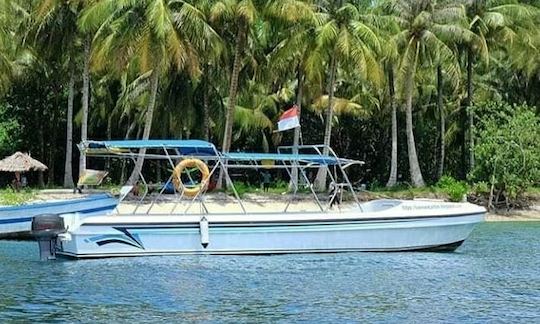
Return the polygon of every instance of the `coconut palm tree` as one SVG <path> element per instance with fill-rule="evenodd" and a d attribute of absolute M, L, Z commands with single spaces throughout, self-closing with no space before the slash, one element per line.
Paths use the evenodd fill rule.
<path fill-rule="evenodd" d="M 11 20 L 10 13 L 12 12 L 10 0 L 2 0 L 0 3 L 0 94 L 2 94 L 8 90 L 12 73 L 13 63 L 13 58 L 12 56 L 14 47 L 13 38 L 11 35 L 12 31 L 10 27 L 11 25 Z"/>
<path fill-rule="evenodd" d="M 326 53 L 329 72 L 327 88 L 328 98 L 328 105 L 326 110 L 323 154 L 327 155 L 331 140 L 334 99 L 334 94 L 336 83 L 336 74 L 339 67 L 347 64 L 364 76 L 380 84 L 381 80 L 380 66 L 375 58 L 375 54 L 380 51 L 381 46 L 378 36 L 368 24 L 362 22 L 360 9 L 349 2 L 341 6 L 328 5 L 327 19 L 318 31 L 317 40 L 321 50 Z M 315 183 L 316 190 L 324 190 L 326 186 L 327 168 L 320 168 Z"/>
<path fill-rule="evenodd" d="M 67 107 L 66 150 L 64 165 L 64 188 L 73 188 L 73 172 L 72 168 L 73 148 L 73 103 L 75 96 L 75 79 L 77 59 L 82 53 L 82 49 L 80 45 L 80 34 L 77 27 L 77 19 L 83 5 L 82 1 L 75 1 L 57 0 L 55 1 L 41 1 L 36 8 L 32 16 L 34 20 L 34 25 L 31 30 L 34 46 L 37 47 L 45 58 L 62 57 L 65 62 L 65 68 L 68 76 L 67 81 L 68 96 Z M 86 140 L 88 113 L 88 105 L 84 103 L 88 99 L 87 92 L 83 91 L 86 95 L 83 100 L 81 133 Z M 79 166 L 81 171 L 86 168 L 86 158 L 81 154 Z M 89 85 L 85 83 L 83 86 L 84 90 Z M 82 78 L 88 81 L 88 76 Z"/>
<path fill-rule="evenodd" d="M 201 71 L 201 79 L 196 82 L 196 91 L 202 92 L 203 128 L 203 139 L 210 140 L 211 119 L 210 104 L 211 100 L 210 93 L 214 87 L 216 80 L 212 80 L 216 73 L 216 67 L 223 63 L 225 51 L 225 44 L 223 40 L 210 23 L 213 1 L 207 0 L 202 1 L 196 1 L 193 8 L 197 10 L 186 11 L 184 15 L 174 16 L 180 28 L 190 32 L 192 41 L 202 62 Z M 194 12 L 193 14 L 187 14 Z"/>
<path fill-rule="evenodd" d="M 37 32 L 42 35 L 46 35 L 46 38 L 60 40 L 59 46 L 51 46 L 50 42 L 39 41 L 44 45 L 53 50 L 63 49 L 65 50 L 59 53 L 67 54 L 69 75 L 75 73 L 76 60 L 80 57 L 82 61 L 81 80 L 82 78 L 81 99 L 81 141 L 88 139 L 88 122 L 90 95 L 90 59 L 93 30 L 88 29 L 81 31 L 77 25 L 77 20 L 86 5 L 86 1 L 82 0 L 71 1 L 67 0 L 44 0 L 40 2 L 34 15 L 38 26 Z M 86 157 L 84 152 L 81 152 L 79 159 L 79 172 L 83 172 L 86 168 Z M 67 170 L 71 165 L 68 160 L 65 165 L 67 173 L 64 186 L 70 186 L 73 180 L 69 180 L 71 171 Z M 67 133 L 68 137 L 67 143 L 72 143 L 72 138 Z M 71 149 L 66 148 L 66 159 L 69 160 L 67 155 Z M 72 125 L 68 125 L 68 130 L 72 129 Z M 68 107 L 73 104 L 68 102 Z"/>
<path fill-rule="evenodd" d="M 538 48 L 540 48 L 540 31 L 534 30 L 523 34 L 522 34 L 519 40 L 510 45 L 509 51 L 510 49 L 514 55 L 509 58 L 512 65 L 513 66 L 523 72 L 530 80 L 540 80 L 540 57 L 538 54 Z"/>
<path fill-rule="evenodd" d="M 383 1 L 376 6 L 369 12 L 363 16 L 363 20 L 376 28 L 378 35 L 381 40 L 381 51 L 378 58 L 386 74 L 386 91 L 391 113 L 391 151 L 390 174 L 386 186 L 391 187 L 397 185 L 398 163 L 398 136 L 397 113 L 397 108 L 395 92 L 395 68 L 398 64 L 399 56 L 397 46 L 393 40 L 392 36 L 400 33 L 400 27 L 398 21 L 389 8 L 391 8 L 391 2 Z"/>
<path fill-rule="evenodd" d="M 405 101 L 407 143 L 409 166 L 412 184 L 417 187 L 425 185 L 418 159 L 413 129 L 413 98 L 416 85 L 415 79 L 417 67 L 429 61 L 432 67 L 438 63 L 446 65 L 446 71 L 451 75 L 453 80 L 458 80 L 460 73 L 460 69 L 453 51 L 445 42 L 458 39 L 468 40 L 471 36 L 467 29 L 455 23 L 464 15 L 462 8 L 453 6 L 439 7 L 429 0 L 394 1 L 391 8 L 401 25 L 401 30 L 393 39 L 402 53 L 399 64 L 400 72 L 398 76 L 402 87 L 402 95 Z"/>
<path fill-rule="evenodd" d="M 12 0 L 0 0 L 0 94 L 3 95 L 8 91 L 13 80 L 21 75 L 26 67 L 35 61 L 35 57 L 29 47 L 25 46 L 23 39 L 27 32 L 31 15 L 30 11 L 32 7 L 30 3 L 23 2 Z"/>
<path fill-rule="evenodd" d="M 228 152 L 232 143 L 233 127 L 238 90 L 238 80 L 242 64 L 245 47 L 250 37 L 250 28 L 258 21 L 262 21 L 270 17 L 275 18 L 279 18 L 285 21 L 294 22 L 312 13 L 312 6 L 302 1 L 294 0 L 262 1 L 246 0 L 238 1 L 234 0 L 216 1 L 211 10 L 211 16 L 214 23 L 223 25 L 222 32 L 234 31 L 234 57 L 230 79 L 222 149 L 223 152 Z"/>
<path fill-rule="evenodd" d="M 164 71 L 172 67 L 181 70 L 185 70 L 195 76 L 198 72 L 198 61 L 193 47 L 189 40 L 175 24 L 172 8 L 179 3 L 175 1 L 151 0 L 124 3 L 111 0 L 106 0 L 89 7 L 83 14 L 80 24 L 83 30 L 90 28 L 95 24 L 102 22 L 95 37 L 96 43 L 96 49 L 91 56 L 96 67 L 113 71 L 120 72 L 124 69 L 137 69 L 141 76 L 148 79 L 148 87 L 149 97 L 147 101 L 142 139 L 146 141 L 150 137 L 160 78 Z M 138 180 L 144 161 L 145 149 L 141 149 L 128 183 L 134 183 Z M 184 5 L 180 4 L 176 10 L 181 11 Z"/>
<path fill-rule="evenodd" d="M 289 35 L 278 43 L 270 54 L 269 60 L 269 64 L 275 78 L 280 80 L 285 83 L 292 78 L 296 79 L 296 94 L 295 103 L 301 119 L 301 114 L 305 91 L 314 90 L 318 92 L 317 85 L 322 84 L 324 72 L 324 56 L 319 47 L 317 41 L 317 28 L 319 28 L 324 20 L 324 14 L 313 11 L 305 16 L 298 22 L 285 24 L 284 34 Z M 298 146 L 300 141 L 301 127 L 294 128 L 293 147 L 293 154 L 298 153 Z M 291 174 L 291 179 L 290 188 L 296 188 L 298 181 L 298 170 L 293 168 Z M 307 83 L 311 86 L 306 88 Z"/>
<path fill-rule="evenodd" d="M 465 5 L 469 30 L 477 36 L 469 42 L 466 47 L 467 91 L 465 106 L 462 112 L 465 121 L 467 119 L 468 139 L 468 144 L 465 144 L 465 127 L 463 130 L 463 143 L 464 147 L 468 146 L 468 153 L 469 157 L 468 166 L 470 171 L 474 166 L 474 115 L 472 109 L 474 105 L 473 93 L 474 89 L 473 79 L 474 71 L 474 66 L 479 57 L 486 63 L 489 59 L 489 48 L 497 44 L 504 44 L 511 43 L 516 37 L 516 27 L 531 24 L 534 16 L 538 9 L 512 0 L 460 0 Z"/>

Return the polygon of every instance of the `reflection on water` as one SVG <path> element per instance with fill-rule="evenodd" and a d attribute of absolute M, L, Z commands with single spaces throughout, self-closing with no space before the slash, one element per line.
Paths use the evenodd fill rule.
<path fill-rule="evenodd" d="M 540 223 L 496 223 L 482 224 L 456 253 L 356 253 L 256 256 L 195 256 L 103 259 L 99 260 L 49 262 L 38 262 L 37 246 L 30 242 L 0 242 L 0 320 L 65 321 L 105 322 L 110 321 L 136 321 L 155 322 L 163 320 L 210 321 L 381 321 L 449 322 L 480 321 L 513 321 L 534 322 L 540 319 Z"/>

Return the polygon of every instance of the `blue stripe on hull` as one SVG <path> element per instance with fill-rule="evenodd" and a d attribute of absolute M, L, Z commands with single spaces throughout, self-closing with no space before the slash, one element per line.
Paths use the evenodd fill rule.
<path fill-rule="evenodd" d="M 78 203 L 95 202 L 96 200 L 111 199 L 115 199 L 111 195 L 107 194 L 96 194 L 98 195 L 93 195 L 83 198 L 56 201 L 52 202 L 43 202 L 27 204 L 20 205 L 14 206 L 6 206 L 0 207 L 0 212 L 17 211 L 25 211 L 31 209 L 37 209 L 51 207 L 62 206 L 66 206 Z"/>
<path fill-rule="evenodd" d="M 76 210 L 68 212 L 63 212 L 63 214 L 76 213 L 88 214 L 103 211 L 112 210 L 116 208 L 116 204 L 112 205 L 111 205 L 100 207 L 90 209 Z M 32 217 L 25 217 L 23 218 L 22 218 L 0 219 L 0 224 L 11 224 L 28 222 L 32 220 Z"/>
<path fill-rule="evenodd" d="M 74 259 L 91 259 L 102 258 L 125 257 L 158 256 L 191 255 L 261 255 L 294 254 L 317 253 L 340 253 L 363 252 L 452 252 L 462 245 L 464 240 L 436 245 L 419 246 L 404 248 L 345 248 L 323 249 L 280 250 L 269 250 L 265 251 L 247 250 L 223 251 L 163 251 L 128 253 L 104 253 L 98 254 L 92 253 L 84 254 L 77 254 L 58 250 L 57 255 L 62 257 Z"/>

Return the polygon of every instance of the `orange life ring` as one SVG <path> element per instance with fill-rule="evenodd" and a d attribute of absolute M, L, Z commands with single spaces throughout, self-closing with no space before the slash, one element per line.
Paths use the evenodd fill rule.
<path fill-rule="evenodd" d="M 186 159 L 179 162 L 176 166 L 173 171 L 173 178 L 172 180 L 175 187 L 178 191 L 183 192 L 184 195 L 190 197 L 194 197 L 202 190 L 207 186 L 210 175 L 209 167 L 201 160 L 197 159 Z M 200 171 L 202 176 L 200 184 L 193 187 L 187 187 L 182 183 L 181 179 L 181 175 L 183 171 L 187 168 L 192 168 L 195 167 Z"/>

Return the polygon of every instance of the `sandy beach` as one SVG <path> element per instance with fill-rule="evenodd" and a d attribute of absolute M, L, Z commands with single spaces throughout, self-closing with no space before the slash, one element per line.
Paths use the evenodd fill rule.
<path fill-rule="evenodd" d="M 311 211 L 315 211 L 319 210 L 317 204 L 313 201 L 312 196 L 300 196 L 289 202 L 288 195 L 270 194 L 263 195 L 257 194 L 245 194 L 242 199 L 243 205 L 248 210 L 259 212 L 267 211 L 272 212 L 283 211 L 287 206 L 287 211 L 296 212 Z M 196 213 L 201 212 L 202 205 L 197 202 L 191 204 L 188 200 L 176 203 L 173 195 L 164 195 L 152 205 L 151 201 L 147 198 L 144 204 L 138 207 L 137 212 L 147 212 L 150 207 L 153 213 L 170 213 L 174 211 L 176 213 L 189 212 Z M 540 221 L 540 205 L 536 205 L 526 209 L 495 213 L 491 212 L 487 214 L 486 221 L 490 222 L 497 221 Z M 223 193 L 214 193 L 206 196 L 204 202 L 204 206 L 210 213 L 229 212 L 242 212 L 242 208 L 233 197 Z M 37 200 L 73 199 L 82 196 L 79 194 L 74 194 L 70 191 L 62 190 L 44 190 L 37 195 Z M 137 206 L 137 197 L 131 197 L 120 204 L 119 209 L 120 213 L 128 213 L 134 211 Z M 338 208 L 345 209 L 354 207 L 350 202 L 345 202 Z M 326 203 L 325 197 L 321 195 L 319 199 L 323 205 Z"/>

